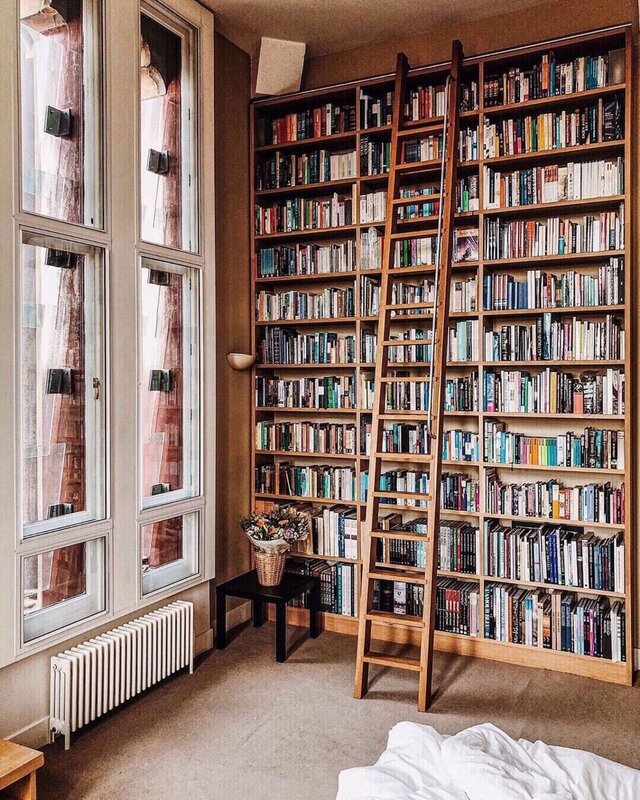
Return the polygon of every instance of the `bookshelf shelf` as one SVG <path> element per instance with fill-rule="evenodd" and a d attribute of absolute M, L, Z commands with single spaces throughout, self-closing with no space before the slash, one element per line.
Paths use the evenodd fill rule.
<path fill-rule="evenodd" d="M 567 672 L 627 685 L 631 684 L 634 613 L 631 566 L 636 555 L 632 425 L 636 394 L 625 384 L 626 414 L 532 413 L 482 410 L 484 381 L 489 373 L 519 371 L 541 381 L 547 370 L 584 381 L 584 375 L 631 374 L 636 368 L 634 331 L 632 327 L 634 219 L 631 196 L 635 184 L 632 169 L 632 35 L 628 26 L 467 59 L 464 70 L 478 82 L 479 109 L 460 114 L 461 128 L 478 128 L 477 158 L 459 164 L 458 178 L 477 182 L 478 211 L 457 212 L 456 228 L 478 228 L 478 260 L 453 263 L 456 281 L 476 280 L 475 311 L 450 313 L 451 325 L 475 322 L 479 336 L 477 360 L 447 363 L 447 379 L 474 382 L 473 402 L 457 400 L 456 405 L 479 410 L 445 411 L 445 429 L 477 434 L 480 461 L 445 460 L 443 471 L 475 480 L 480 489 L 475 511 L 442 508 L 442 518 L 478 529 L 476 560 L 478 574 L 438 571 L 439 578 L 479 584 L 480 636 L 436 632 L 436 649 Z M 372 418 L 363 389 L 374 377 L 375 362 L 364 361 L 363 338 L 378 329 L 378 317 L 367 312 L 362 278 L 381 278 L 381 270 L 369 268 L 381 255 L 363 258 L 370 228 L 383 237 L 385 221 L 361 222 L 360 201 L 367 194 L 388 191 L 389 173 L 363 174 L 368 167 L 358 163 L 355 177 L 271 189 L 253 190 L 254 203 L 338 194 L 353 197 L 353 225 L 252 236 L 253 290 L 314 292 L 355 283 L 355 316 L 306 320 L 258 320 L 253 306 L 253 349 L 260 354 L 260 341 L 275 327 L 300 328 L 300 334 L 335 331 L 355 337 L 354 363 L 255 364 L 254 376 L 283 381 L 333 379 L 351 383 L 351 408 L 255 406 L 252 420 L 285 423 L 297 421 L 356 425 L 358 455 L 257 450 L 252 444 L 252 465 L 288 462 L 354 470 L 357 497 L 362 497 L 363 477 L 370 467 L 362 437 Z M 626 662 L 489 639 L 484 637 L 484 590 L 491 583 L 528 592 L 559 592 L 625 605 Z M 484 574 L 484 525 L 489 524 L 570 527 L 603 539 L 624 533 L 625 565 L 624 593 L 499 578 Z M 483 332 L 510 324 L 527 325 L 549 313 L 566 322 L 571 315 L 591 321 L 614 314 L 626 331 L 624 359 L 582 360 L 488 361 Z M 617 524 L 488 513 L 485 480 L 490 469 L 514 483 L 555 479 L 569 484 L 626 483 L 625 524 Z M 567 219 L 615 211 L 624 203 L 624 249 L 500 259 L 485 259 L 485 220 L 544 222 L 545 217 Z M 367 126 L 359 91 L 375 98 L 384 96 L 394 83 L 388 75 L 299 94 L 255 101 L 252 105 L 252 126 L 325 103 L 355 105 L 355 128 L 347 132 L 252 148 L 253 168 L 281 150 L 284 159 L 323 148 L 336 155 L 354 150 L 360 163 L 365 139 L 377 146 L 390 141 L 391 125 Z M 624 302 L 613 305 L 483 310 L 483 278 L 506 273 L 522 283 L 528 270 L 546 270 L 558 276 L 569 270 L 593 275 L 612 258 L 625 260 Z M 504 421 L 507 432 L 517 434 L 535 425 L 537 436 L 553 437 L 588 427 L 624 431 L 624 470 L 485 462 L 485 421 Z M 623 157 L 624 161 L 624 194 L 489 209 L 482 206 L 488 171 L 508 172 Z M 550 113 L 604 106 L 621 97 L 624 117 L 616 139 L 484 159 L 484 126 Z M 605 54 L 622 47 L 626 54 L 624 81 L 583 91 L 494 106 L 486 104 L 483 93 L 484 82 L 514 66 L 529 69 L 552 50 L 559 62 L 571 62 L 577 53 Z M 262 248 L 343 247 L 347 241 L 355 244 L 355 270 L 258 278 L 257 257 Z M 358 554 L 362 553 L 365 502 L 254 492 L 254 503 L 295 502 L 314 505 L 323 515 L 337 505 L 355 513 L 358 527 Z M 429 361 L 391 363 L 384 382 L 390 393 L 400 392 L 394 404 L 405 405 L 402 384 L 428 382 Z M 440 160 L 406 163 L 402 168 L 401 187 L 433 187 Z M 404 499 L 419 502 L 421 495 L 388 492 L 398 503 L 384 503 L 381 514 L 400 514 L 407 524 L 426 514 L 426 507 L 402 505 Z M 419 628 L 408 630 L 390 624 L 383 613 L 374 621 L 374 637 L 403 643 L 419 641 Z M 424 304 L 405 304 L 407 311 L 418 307 L 421 313 L 394 316 L 390 321 L 393 334 L 430 324 L 433 315 Z M 399 137 L 403 143 L 443 132 L 442 116 L 411 121 Z M 427 470 L 423 454 L 385 453 L 385 470 Z M 397 267 L 390 276 L 393 281 L 417 284 L 434 276 L 434 266 Z M 355 635 L 358 618 L 328 611 L 322 615 L 327 629 Z M 382 423 L 418 424 L 427 420 L 426 412 L 388 409 L 380 418 Z M 414 232 L 414 226 L 438 222 L 436 215 L 400 221 L 398 239 L 433 235 L 430 228 Z M 443 78 L 447 64 L 411 70 L 409 80 L 415 86 Z M 355 582 L 360 560 L 298 553 L 295 559 L 316 559 L 349 567 Z M 403 197 L 393 203 L 393 208 L 442 200 L 436 187 L 434 194 Z M 296 624 L 308 624 L 308 611 L 291 607 L 288 618 Z M 551 407 L 573 407 L 559 396 L 548 401 Z M 400 340 L 391 344 L 400 346 L 425 343 Z"/>

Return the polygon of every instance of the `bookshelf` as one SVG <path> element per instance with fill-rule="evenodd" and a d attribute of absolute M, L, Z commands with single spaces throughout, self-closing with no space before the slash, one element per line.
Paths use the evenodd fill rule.
<path fill-rule="evenodd" d="M 472 458 L 443 460 L 443 473 L 468 477 L 477 488 L 478 510 L 444 509 L 442 519 L 477 527 L 476 574 L 441 569 L 439 576 L 478 585 L 478 636 L 437 631 L 436 649 L 584 675 L 622 684 L 632 683 L 634 523 L 633 398 L 632 253 L 632 37 L 626 26 L 464 60 L 465 82 L 476 85 L 476 108 L 470 94 L 460 120 L 461 131 L 469 131 L 463 163 L 458 173 L 459 190 L 478 197 L 461 199 L 455 225 L 463 237 L 477 228 L 477 254 L 453 265 L 462 305 L 451 313 L 450 325 L 477 331 L 476 353 L 466 361 L 448 361 L 452 399 L 445 414 L 447 431 L 476 448 Z M 252 307 L 255 387 L 263 382 L 253 405 L 252 430 L 260 423 L 282 426 L 279 443 L 298 426 L 297 445 L 265 449 L 252 442 L 252 471 L 288 462 L 294 466 L 350 470 L 351 482 L 338 499 L 257 490 L 255 480 L 252 499 L 256 508 L 276 502 L 310 503 L 321 512 L 336 505 L 356 520 L 356 557 L 301 554 L 293 557 L 347 564 L 356 594 L 365 508 L 360 488 L 369 463 L 360 436 L 371 416 L 364 403 L 366 382 L 373 379 L 374 363 L 363 352 L 378 324 L 370 281 L 375 279 L 384 220 L 378 218 L 388 178 L 382 167 L 390 134 L 384 104 L 394 76 L 384 76 L 251 103 L 252 208 L 286 204 L 270 214 L 287 228 L 327 223 L 327 227 L 259 233 L 252 218 Z M 564 592 L 567 599 L 625 604 L 626 661 L 489 638 L 485 633 L 486 610 L 504 588 L 516 592 Z M 489 564 L 487 524 L 500 531 L 523 525 L 565 530 L 592 535 L 595 544 L 613 536 L 624 545 L 624 563 L 614 589 L 603 590 L 500 575 Z M 412 213 L 437 223 L 438 187 L 434 185 L 440 161 L 429 152 L 443 125 L 436 96 L 418 88 L 440 85 L 448 65 L 440 64 L 410 71 L 418 117 L 401 139 L 412 146 L 401 183 L 412 195 L 395 202 L 404 212 L 402 238 L 412 231 Z M 557 519 L 500 506 L 489 512 L 488 486 L 491 475 L 505 487 L 554 481 L 566 488 L 608 483 L 626 487 L 624 521 Z M 602 56 L 623 49 L 623 70 L 611 84 L 511 103 L 491 89 L 491 78 L 517 67 L 527 70 L 552 51 L 560 64 L 581 56 Z M 624 329 L 624 349 L 618 352 L 580 350 L 579 359 L 553 358 L 533 339 L 522 358 L 500 362 L 487 353 L 486 333 L 510 326 L 534 329 L 542 318 L 589 343 L 610 335 L 614 322 Z M 433 298 L 428 298 L 429 254 L 412 252 L 394 280 L 400 284 L 397 312 L 418 311 L 392 321 L 392 336 L 428 329 Z M 265 364 L 261 347 L 267 336 L 281 329 L 295 330 L 300 337 L 333 334 L 337 339 L 335 363 Z M 623 454 L 595 462 L 611 444 L 592 439 L 589 452 L 570 451 L 571 464 L 552 462 L 529 449 L 531 442 L 546 436 L 545 448 L 569 431 L 579 438 L 587 428 L 624 433 Z M 333 133 L 275 144 L 266 135 L 275 120 L 329 104 L 337 108 Z M 511 310 L 485 301 L 484 287 L 489 278 L 527 284 L 538 269 L 563 305 L 546 308 L 517 296 Z M 519 119 L 530 137 L 532 119 L 538 116 L 539 142 L 544 142 L 552 122 L 565 121 L 563 146 L 531 152 L 513 152 L 487 144 L 491 131 L 517 129 Z M 513 230 L 511 242 L 519 243 L 528 224 L 548 227 L 547 247 L 532 254 L 495 255 L 488 239 L 496 219 Z M 327 452 L 313 452 L 299 430 L 302 423 L 355 433 L 355 452 L 344 452 L 333 443 Z M 399 398 L 407 381 L 429 373 L 413 356 L 414 338 L 398 342 L 397 375 L 387 380 L 390 397 Z M 513 374 L 528 407 L 505 396 L 500 404 L 484 403 L 487 380 L 503 372 Z M 278 316 L 291 316 L 328 295 L 320 319 L 264 319 L 266 293 L 277 296 Z M 618 99 L 619 138 L 603 141 L 603 127 L 596 117 L 613 98 Z M 625 410 L 583 405 L 617 389 L 621 374 L 626 377 Z M 526 204 L 514 205 L 501 196 L 488 203 L 485 190 L 498 173 Z M 375 623 L 374 638 L 417 643 L 419 631 Z M 420 454 L 387 453 L 385 470 L 420 470 Z M 351 615 L 325 612 L 326 629 L 356 635 L 357 619 Z M 505 437 L 510 460 L 486 463 L 488 432 Z M 420 408 L 385 412 L 385 424 L 420 425 Z M 609 214 L 599 228 L 612 232 L 600 251 L 589 252 L 594 227 L 584 219 Z M 280 177 L 294 167 L 304 183 L 279 186 L 274 169 L 265 181 L 267 160 L 277 163 Z M 389 505 L 389 513 L 401 512 L 406 523 L 426 513 L 422 508 Z M 607 267 L 615 263 L 626 268 L 615 293 Z M 308 625 L 306 609 L 290 608 L 290 621 Z M 267 399 L 267 380 L 279 381 L 280 399 Z M 563 393 L 560 404 L 534 401 L 550 392 Z M 574 222 L 558 246 L 557 222 Z M 591 63 L 586 81 L 597 79 L 600 65 Z M 577 141 L 591 125 L 597 141 Z M 475 296 L 470 304 L 466 285 L 475 280 Z M 298 392 L 308 393 L 307 407 L 299 407 Z M 566 120 L 582 111 L 582 125 Z M 307 116 L 307 123 L 318 122 L 318 111 Z M 521 434 L 514 457 L 514 434 Z M 320 161 L 327 180 L 319 180 Z M 277 130 L 287 138 L 285 122 Z"/>

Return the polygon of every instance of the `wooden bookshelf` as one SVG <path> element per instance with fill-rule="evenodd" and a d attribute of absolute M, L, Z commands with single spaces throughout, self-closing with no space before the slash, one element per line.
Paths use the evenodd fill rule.
<path fill-rule="evenodd" d="M 480 398 L 478 410 L 446 411 L 447 429 L 462 429 L 478 433 L 481 459 L 484 455 L 484 420 L 504 422 L 509 431 L 520 432 L 521 426 L 534 425 L 546 436 L 594 425 L 625 431 L 625 470 L 457 461 L 444 461 L 444 469 L 480 479 L 480 511 L 443 510 L 444 519 L 466 520 L 479 527 L 478 575 L 441 571 L 441 576 L 480 584 L 480 631 L 477 638 L 438 631 L 436 649 L 572 673 L 630 685 L 633 677 L 633 590 L 635 549 L 634 436 L 636 348 L 631 310 L 633 301 L 632 179 L 633 133 L 632 35 L 626 26 L 464 60 L 465 77 L 478 81 L 479 108 L 461 113 L 461 127 L 478 126 L 478 158 L 462 163 L 457 177 L 478 175 L 479 211 L 457 213 L 456 227 L 478 228 L 479 260 L 454 264 L 456 278 L 476 277 L 476 309 L 451 313 L 452 322 L 467 319 L 477 321 L 480 336 L 478 361 L 449 363 L 448 374 L 452 377 L 477 373 Z M 353 177 L 286 187 L 251 189 L 252 208 L 297 197 L 323 199 L 354 194 L 354 224 L 331 228 L 252 235 L 252 279 L 253 349 L 259 354 L 253 377 L 271 375 L 285 379 L 326 376 L 353 377 L 358 402 L 355 408 L 306 408 L 254 406 L 252 416 L 253 431 L 258 420 L 355 423 L 359 447 L 361 422 L 369 420 L 371 412 L 361 406 L 362 378 L 373 378 L 373 365 L 360 353 L 362 331 L 376 331 L 377 314 L 361 314 L 362 278 L 375 278 L 379 271 L 361 265 L 363 246 L 370 227 L 383 234 L 384 221 L 359 222 L 360 197 L 373 192 L 386 191 L 387 174 L 360 174 L 360 152 L 363 136 L 375 141 L 390 141 L 390 125 L 366 128 L 361 112 L 360 92 L 380 96 L 393 86 L 389 75 L 251 103 L 252 173 L 255 179 L 257 164 L 279 151 L 286 155 L 324 149 L 336 155 L 355 150 L 357 171 Z M 604 597 L 626 603 L 626 663 L 484 638 L 484 584 L 504 584 L 524 589 L 562 590 L 585 598 Z M 484 523 L 488 522 L 564 525 L 606 536 L 622 530 L 625 543 L 624 592 L 602 591 L 484 575 Z M 625 414 L 537 413 L 483 411 L 482 389 L 485 371 L 528 370 L 534 375 L 547 368 L 577 374 L 617 368 L 626 372 Z M 488 361 L 484 352 L 484 331 L 500 324 L 528 324 L 544 313 L 586 319 L 612 314 L 625 323 L 625 357 L 620 359 L 578 360 Z M 503 481 L 514 484 L 545 477 L 576 485 L 608 482 L 626 485 L 626 513 L 624 525 L 486 513 L 485 472 L 494 468 Z M 498 217 L 510 221 L 573 218 L 615 210 L 622 202 L 625 208 L 624 249 L 520 258 L 484 259 L 484 219 Z M 485 122 L 571 110 L 615 96 L 624 97 L 624 128 L 620 139 L 484 159 L 483 138 Z M 496 311 L 483 309 L 483 280 L 486 274 L 509 273 L 521 281 L 528 268 L 561 274 L 568 270 L 591 274 L 611 257 L 622 257 L 625 264 L 624 304 Z M 624 157 L 624 193 L 611 196 L 483 209 L 485 167 L 505 172 L 534 167 L 617 158 Z M 484 105 L 484 78 L 507 66 L 527 65 L 552 49 L 559 60 L 585 54 L 597 55 L 625 48 L 625 81 L 595 89 L 502 105 Z M 272 326 L 298 328 L 301 335 L 323 330 L 356 337 L 356 363 L 280 365 L 260 363 L 259 342 Z M 355 283 L 355 316 L 312 320 L 257 320 L 255 299 L 258 291 L 316 291 Z M 257 251 L 275 244 L 337 244 L 347 241 L 355 242 L 356 258 L 354 270 L 329 273 L 260 277 L 257 268 Z M 276 145 L 258 140 L 261 122 L 330 102 L 355 105 L 355 129 Z M 253 436 L 251 465 L 280 462 L 352 465 L 355 470 L 357 495 L 353 502 L 260 493 L 252 492 L 255 507 L 279 501 L 310 502 L 322 507 L 333 504 L 358 509 L 360 553 L 365 506 L 359 495 L 361 472 L 368 469 L 368 456 L 357 454 L 308 453 L 257 450 Z M 440 160 L 408 163 L 402 171 L 404 185 L 418 186 L 432 181 Z M 418 642 L 420 632 L 391 626 L 381 618 L 374 621 L 374 637 L 401 642 Z M 416 120 L 401 140 L 437 135 L 444 125 L 441 117 Z M 400 332 L 409 326 L 428 327 L 431 316 L 428 303 L 420 303 L 422 313 L 393 319 L 391 331 Z M 323 616 L 326 629 L 356 635 L 357 619 L 327 612 Z M 430 277 L 434 266 L 400 267 L 394 280 L 415 281 Z M 411 81 L 426 83 L 443 75 L 448 66 L 440 64 L 410 71 Z M 406 374 L 388 382 L 414 380 L 419 372 L 428 377 L 424 363 L 408 362 L 393 365 Z M 401 462 L 420 468 L 420 456 L 388 454 L 388 469 L 399 468 Z M 419 422 L 421 411 L 388 411 L 383 420 Z M 438 193 L 395 202 L 395 207 L 439 200 Z M 388 505 L 388 511 L 410 515 L 426 513 L 424 508 Z M 290 621 L 307 625 L 308 611 L 291 608 Z M 320 555 L 311 557 L 359 565 L 359 560 Z M 400 238 L 412 237 L 411 219 L 405 220 Z M 398 304 L 398 310 L 412 308 L 417 304 Z"/>

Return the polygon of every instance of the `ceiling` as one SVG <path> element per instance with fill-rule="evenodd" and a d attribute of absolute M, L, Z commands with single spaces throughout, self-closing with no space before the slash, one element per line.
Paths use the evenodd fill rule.
<path fill-rule="evenodd" d="M 248 52 L 254 52 L 262 36 L 306 42 L 308 46 L 307 55 L 312 57 L 350 49 L 357 46 L 403 36 L 410 33 L 426 32 L 432 27 L 444 27 L 462 19 L 466 21 L 540 4 L 544 0 L 199 0 L 215 12 L 216 27 L 223 35 Z"/>

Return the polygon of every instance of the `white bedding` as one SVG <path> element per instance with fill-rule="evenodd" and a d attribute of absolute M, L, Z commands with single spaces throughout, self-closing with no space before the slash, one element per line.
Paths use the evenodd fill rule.
<path fill-rule="evenodd" d="M 339 777 L 339 788 L 336 800 L 638 800 L 640 796 L 640 772 L 584 751 L 546 745 L 542 742 L 516 741 L 491 724 L 478 725 L 451 736 L 442 736 L 434 728 L 403 721 L 390 730 L 387 748 L 374 766 L 344 770 Z"/>

